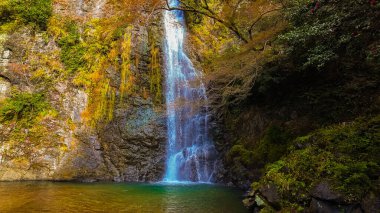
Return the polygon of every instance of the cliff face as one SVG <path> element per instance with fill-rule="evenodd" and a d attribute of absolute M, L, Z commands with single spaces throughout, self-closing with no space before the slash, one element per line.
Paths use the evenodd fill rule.
<path fill-rule="evenodd" d="M 71 63 L 62 62 L 64 49 L 63 34 L 54 34 L 59 36 L 52 36 L 54 25 L 50 22 L 47 31 L 36 30 L 28 25 L 0 35 L 0 101 L 6 98 L 10 108 L 21 105 L 24 113 L 29 103 L 36 103 L 28 113 L 33 114 L 38 106 L 43 106 L 38 114 L 29 118 L 17 116 L 0 124 L 0 180 L 70 180 L 74 179 L 85 180 L 144 181 L 156 181 L 162 178 L 164 169 L 166 141 L 164 111 L 160 98 L 155 98 L 151 90 L 152 48 L 157 59 L 161 57 L 158 49 L 161 45 L 160 35 L 162 35 L 160 16 L 151 23 L 143 25 L 136 22 L 128 24 L 128 29 L 121 27 L 117 28 L 130 37 L 130 51 L 125 50 L 125 56 L 121 56 L 125 46 L 115 47 L 121 53 L 106 57 L 113 63 L 95 72 L 105 79 L 107 91 L 104 98 L 108 107 L 112 103 L 112 111 L 107 112 L 108 119 L 99 119 L 90 126 L 89 122 L 96 116 L 85 112 L 92 110 L 91 106 L 95 106 L 95 112 L 102 111 L 96 104 L 104 100 L 97 100 L 101 93 L 96 97 L 90 96 L 102 84 L 86 86 L 76 83 L 75 79 L 83 80 L 74 72 L 65 73 Z M 84 25 L 98 18 L 107 17 L 106 11 L 112 7 L 106 1 L 100 0 L 87 1 L 73 0 L 56 2 L 53 7 L 53 17 L 59 17 L 62 23 L 67 19 L 78 26 L 78 38 L 77 43 L 81 45 L 87 38 Z M 121 89 L 126 77 L 120 65 L 125 58 L 129 60 L 128 70 L 135 80 L 134 93 L 126 93 Z M 98 61 L 91 65 L 81 67 L 83 74 L 92 73 L 91 69 L 102 62 Z M 78 49 L 71 52 L 67 61 L 77 57 L 82 52 Z M 90 55 L 82 55 L 76 63 L 92 60 Z M 154 65 L 157 72 L 155 77 L 161 79 L 161 70 L 158 65 Z M 95 30 L 91 25 L 86 30 Z M 160 81 L 154 85 L 159 87 L 162 82 Z"/>
<path fill-rule="evenodd" d="M 152 98 L 147 98 L 142 96 L 130 97 L 115 108 L 114 118 L 98 132 L 99 138 L 103 146 L 104 158 L 108 164 L 108 168 L 114 173 L 118 181 L 158 181 L 162 179 L 165 167 L 166 151 L 166 135 L 165 108 L 160 104 L 154 103 Z M 159 19 L 157 25 L 148 27 L 135 26 L 132 35 L 132 60 L 140 60 L 134 69 L 137 75 L 143 76 L 151 72 L 152 68 L 151 54 L 153 45 L 149 43 L 153 36 L 159 36 L 162 32 L 160 21 Z M 147 79 L 140 80 L 139 86 L 149 88 L 149 83 Z M 160 40 L 154 45 L 162 46 Z M 119 78 L 117 72 L 114 77 Z"/>

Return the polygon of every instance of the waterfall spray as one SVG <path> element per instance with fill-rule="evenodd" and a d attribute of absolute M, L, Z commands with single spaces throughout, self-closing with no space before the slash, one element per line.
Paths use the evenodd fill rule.
<path fill-rule="evenodd" d="M 164 17 L 166 42 L 165 51 L 166 88 L 167 120 L 167 127 L 168 141 L 166 171 L 164 181 L 173 182 L 181 181 L 202 182 L 212 182 L 216 160 L 216 153 L 215 148 L 208 135 L 207 112 L 206 108 L 207 104 L 206 90 L 202 80 L 201 73 L 195 70 L 192 63 L 183 50 L 185 31 L 184 15 L 183 11 L 177 10 L 165 12 Z M 170 0 L 170 7 L 179 7 L 179 0 Z"/>

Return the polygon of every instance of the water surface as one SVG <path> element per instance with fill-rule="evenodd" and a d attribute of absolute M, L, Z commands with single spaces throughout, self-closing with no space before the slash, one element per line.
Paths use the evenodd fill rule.
<path fill-rule="evenodd" d="M 185 185 L 177 184 L 128 184 L 122 183 L 118 184 L 112 183 L 67 183 L 45 182 L 9 182 L 0 184 L 0 212 L 98 212 L 152 212 L 157 213 L 164 212 L 197 213 L 195 212 L 216 213 L 228 212 L 235 213 L 246 212 L 241 202 L 241 191 L 231 188 L 216 185 L 202 184 L 189 184 Z"/>

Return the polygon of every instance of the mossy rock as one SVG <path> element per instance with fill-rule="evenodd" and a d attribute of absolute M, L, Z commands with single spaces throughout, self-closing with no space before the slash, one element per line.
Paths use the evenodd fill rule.
<path fill-rule="evenodd" d="M 256 189 L 271 183 L 277 187 L 282 198 L 281 204 L 281 208 L 287 208 L 295 205 L 303 207 L 308 207 L 312 197 L 311 193 L 313 188 L 322 182 L 329 182 L 329 190 L 342 197 L 339 202 L 343 202 L 348 204 L 360 202 L 365 196 L 369 192 L 378 190 L 377 186 L 379 178 L 380 162 L 379 156 L 380 146 L 380 116 L 376 116 L 371 118 L 362 118 L 350 123 L 346 123 L 335 125 L 320 129 L 306 136 L 295 139 L 289 153 L 280 160 L 266 166 L 265 174 L 261 180 L 252 185 Z"/>

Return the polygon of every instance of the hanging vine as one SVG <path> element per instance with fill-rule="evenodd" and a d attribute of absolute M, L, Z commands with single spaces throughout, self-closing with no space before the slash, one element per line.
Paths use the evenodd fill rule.
<path fill-rule="evenodd" d="M 131 57 L 131 46 L 132 36 L 130 32 L 131 28 L 130 27 L 127 29 L 127 33 L 124 34 L 123 39 L 121 45 L 121 58 L 122 62 L 121 67 L 121 73 L 120 94 L 120 101 L 122 101 L 124 97 L 133 93 L 133 87 L 135 78 L 131 70 L 131 66 L 132 62 Z"/>
<path fill-rule="evenodd" d="M 162 78 L 160 66 L 160 58 L 159 53 L 160 49 L 152 43 L 150 54 L 151 54 L 151 60 L 149 77 L 150 79 L 150 91 L 152 95 L 152 99 L 153 99 L 155 103 L 162 103 Z"/>

